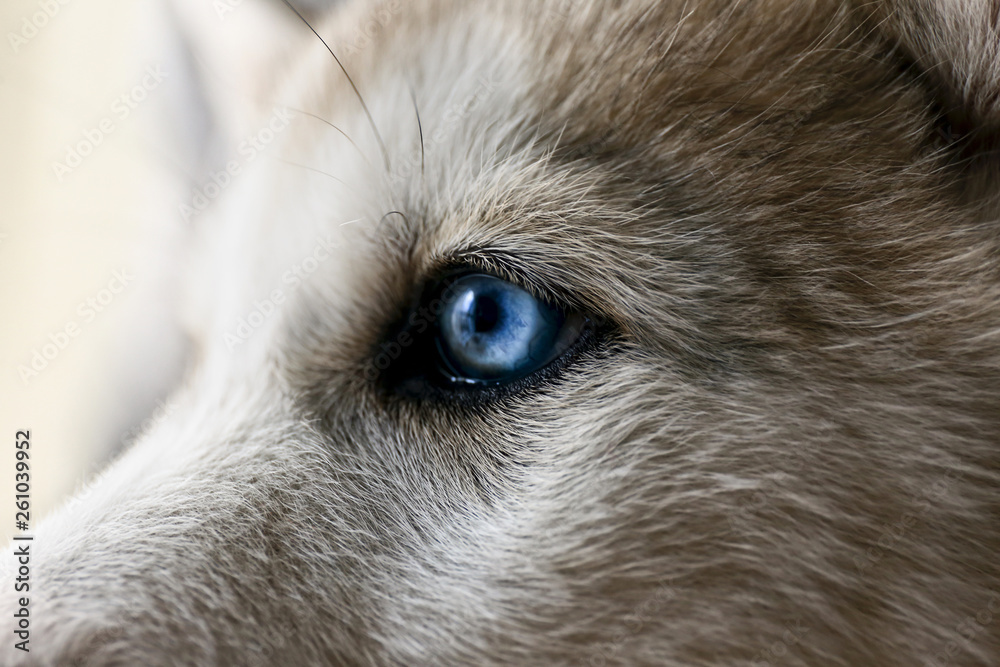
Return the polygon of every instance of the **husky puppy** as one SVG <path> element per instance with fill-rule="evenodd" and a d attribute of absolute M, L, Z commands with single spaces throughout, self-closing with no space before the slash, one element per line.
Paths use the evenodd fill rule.
<path fill-rule="evenodd" d="M 647 665 L 994 666 L 1000 664 L 1000 11 L 996 0 L 513 0 L 352 2 L 298 24 L 300 49 L 284 65 L 248 72 L 248 80 L 276 82 L 248 144 L 233 143 L 233 180 L 195 217 L 202 239 L 186 276 L 197 360 L 164 417 L 79 497 L 42 524 L 33 543 L 30 653 L 4 646 L 4 665 Z M 17 604 L 5 582 L 5 610 Z"/>

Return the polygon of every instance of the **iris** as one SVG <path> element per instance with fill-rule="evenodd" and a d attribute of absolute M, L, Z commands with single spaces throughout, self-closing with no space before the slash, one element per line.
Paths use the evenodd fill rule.
<path fill-rule="evenodd" d="M 477 384 L 506 382 L 527 375 L 543 367 L 566 351 L 580 335 L 584 322 L 581 316 L 569 315 L 510 282 L 486 274 L 469 274 L 456 279 L 442 294 L 444 306 L 438 318 L 437 346 L 443 362 L 443 370 L 453 381 Z"/>

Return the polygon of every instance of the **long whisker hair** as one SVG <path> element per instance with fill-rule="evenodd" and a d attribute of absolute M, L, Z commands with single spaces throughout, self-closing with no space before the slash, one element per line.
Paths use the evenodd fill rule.
<path fill-rule="evenodd" d="M 316 114 L 307 111 L 292 107 L 284 107 L 294 112 L 311 117 L 327 125 L 338 132 L 349 141 L 351 145 L 355 148 L 366 163 L 370 165 L 370 162 L 365 154 L 361 149 L 345 131 L 324 118 Z"/>
<path fill-rule="evenodd" d="M 421 179 L 424 175 L 425 151 L 424 138 L 419 110 L 415 92 L 411 83 L 409 90 L 415 113 L 419 136 L 421 152 Z"/>
<path fill-rule="evenodd" d="M 386 170 L 390 171 L 390 163 L 388 153 L 384 142 L 380 134 L 368 107 L 353 80 L 340 60 L 329 45 L 315 29 L 305 16 L 288 0 L 282 0 L 283 4 L 287 6 L 308 28 L 320 41 L 332 56 L 344 74 L 358 99 L 371 127 L 376 140 L 380 148 Z"/>
<path fill-rule="evenodd" d="M 329 173 L 319 169 L 298 163 L 281 158 L 275 158 L 275 160 L 279 162 L 287 165 L 301 168 L 327 177 L 343 185 L 346 185 L 345 181 Z"/>

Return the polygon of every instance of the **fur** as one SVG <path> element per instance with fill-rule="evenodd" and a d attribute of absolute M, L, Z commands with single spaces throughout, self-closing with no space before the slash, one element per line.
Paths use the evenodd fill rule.
<path fill-rule="evenodd" d="M 198 359 L 164 419 L 38 532 L 33 614 L 37 647 L 11 664 L 190 665 L 978 665 L 1000 665 L 1000 241 L 997 156 L 1000 122 L 997 3 L 989 0 L 897 0 L 869 3 L 822 0 L 563 0 L 492 3 L 419 0 L 375 6 L 360 1 L 331 11 L 316 27 L 337 52 L 371 16 L 388 15 L 368 46 L 340 57 L 359 94 L 321 43 L 305 36 L 270 99 L 300 111 L 266 160 L 255 161 L 205 217 L 187 317 L 199 345 Z M 436 270 L 457 263 L 482 267 L 590 314 L 601 323 L 598 339 L 536 384 L 484 400 L 460 402 L 400 395 L 370 369 L 421 286 Z M 330 255 L 246 341 L 231 347 L 225 335 L 319 246 Z"/>

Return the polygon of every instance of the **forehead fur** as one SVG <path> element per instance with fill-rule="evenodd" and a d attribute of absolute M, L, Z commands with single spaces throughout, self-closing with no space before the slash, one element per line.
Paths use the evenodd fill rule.
<path fill-rule="evenodd" d="M 269 662 L 254 653 L 262 641 L 290 664 L 912 665 L 962 640 L 951 664 L 995 665 L 1000 643 L 988 623 L 968 636 L 968 615 L 997 609 L 1000 321 L 995 200 L 974 196 L 991 170 L 987 139 L 992 105 L 980 80 L 993 66 L 977 59 L 933 74 L 925 59 L 951 50 L 915 35 L 915 14 L 832 0 L 427 2 L 348 3 L 320 28 L 353 80 L 317 41 L 290 71 L 276 101 L 299 109 L 270 160 L 259 160 L 220 199 L 217 235 L 205 262 L 217 278 L 199 283 L 213 298 L 211 349 L 167 420 L 134 448 L 87 500 L 86 513 L 71 506 L 39 539 L 39 632 L 52 665 L 83 654 L 105 664 L 152 664 L 163 655 L 190 664 Z M 607 336 L 551 380 L 501 400 L 471 406 L 406 399 L 370 379 L 371 359 L 428 277 L 454 262 L 484 267 L 601 321 Z M 322 242 L 328 258 L 243 345 L 228 351 L 221 336 Z M 366 48 L 348 49 L 371 16 L 383 17 Z M 978 99 L 962 128 L 949 112 Z M 121 629 L 110 642 L 97 632 L 110 617 Z"/>
<path fill-rule="evenodd" d="M 449 259 L 478 260 L 501 272 L 511 270 L 542 291 L 555 289 L 608 318 L 647 344 L 712 362 L 778 343 L 811 349 L 863 327 L 983 299 L 982 282 L 954 269 L 954 254 L 966 252 L 963 227 L 984 214 L 962 207 L 965 182 L 958 151 L 941 136 L 947 117 L 939 92 L 888 31 L 880 31 L 852 4 L 830 1 L 505 3 L 498 8 L 439 1 L 398 8 L 405 16 L 386 25 L 369 48 L 343 59 L 369 103 L 386 152 L 383 159 L 362 111 L 337 64 L 318 46 L 323 85 L 308 80 L 309 97 L 361 147 L 321 148 L 322 168 L 347 183 L 352 196 L 363 191 L 360 217 L 375 221 L 401 290 Z M 956 291 L 926 291 L 928 281 L 951 286 Z M 918 273 L 897 270 L 920 257 Z"/>

